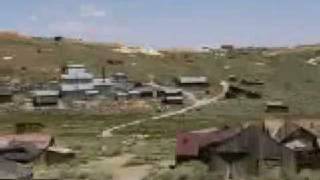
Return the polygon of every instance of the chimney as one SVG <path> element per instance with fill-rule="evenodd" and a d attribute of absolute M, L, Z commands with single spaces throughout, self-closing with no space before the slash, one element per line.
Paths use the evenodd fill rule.
<path fill-rule="evenodd" d="M 102 74 L 103 82 L 107 82 L 106 81 L 105 79 L 106 79 L 105 66 L 103 66 L 102 69 Z"/>

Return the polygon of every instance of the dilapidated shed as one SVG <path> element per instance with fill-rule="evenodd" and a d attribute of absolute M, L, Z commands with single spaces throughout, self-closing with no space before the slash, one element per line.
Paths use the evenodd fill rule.
<path fill-rule="evenodd" d="M 57 105 L 59 100 L 59 95 L 60 97 L 59 91 L 55 90 L 35 90 L 31 92 L 33 101 L 33 105 L 36 106 L 48 106 Z"/>
<path fill-rule="evenodd" d="M 286 166 L 291 168 L 290 170 L 293 172 L 299 172 L 303 169 L 316 169 L 320 167 L 320 153 L 318 141 L 318 136 L 311 131 L 293 122 L 287 121 L 283 121 L 281 126 L 277 130 L 271 134 L 272 138 L 274 139 L 285 147 L 289 149 L 292 153 L 285 154 L 283 159 Z M 290 164 L 286 162 L 287 160 Z"/>
<path fill-rule="evenodd" d="M 265 112 L 270 113 L 288 113 L 289 111 L 289 106 L 284 103 L 285 102 L 279 101 L 269 101 L 267 102 L 266 103 L 266 107 Z"/>
<path fill-rule="evenodd" d="M 175 81 L 178 86 L 191 87 L 198 87 L 209 86 L 208 78 L 205 76 L 180 76 L 175 79 Z"/>
<path fill-rule="evenodd" d="M 295 149 L 285 143 L 287 141 L 278 141 L 271 136 L 267 128 L 262 124 L 254 124 L 238 129 L 227 129 L 203 133 L 195 133 L 191 132 L 187 133 L 181 133 L 177 135 L 177 149 L 176 153 L 177 163 L 196 159 L 205 162 L 212 171 L 219 172 L 225 174 L 227 178 L 232 179 L 232 177 L 246 178 L 247 175 L 254 175 L 258 176 L 262 173 L 279 166 L 284 173 L 298 173 L 301 169 L 318 167 L 319 155 L 317 146 L 310 146 L 313 148 L 301 149 Z M 302 133 L 305 138 L 311 142 L 315 142 L 315 137 L 307 133 L 306 134 Z M 291 135 L 286 138 L 298 135 L 297 131 L 293 131 Z"/>

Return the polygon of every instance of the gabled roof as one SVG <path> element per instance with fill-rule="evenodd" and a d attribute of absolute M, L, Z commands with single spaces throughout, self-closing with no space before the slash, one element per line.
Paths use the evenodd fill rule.
<path fill-rule="evenodd" d="M 298 131 L 302 131 L 310 135 L 311 136 L 317 137 L 318 136 L 311 131 L 310 130 L 303 127 L 299 125 L 294 122 L 283 121 L 282 123 L 278 125 L 277 129 L 273 130 L 272 135 L 271 133 L 272 138 L 273 138 L 279 142 L 283 142 L 288 138 L 295 132 Z"/>
<path fill-rule="evenodd" d="M 28 134 L 10 134 L 0 135 L 0 149 L 8 147 L 12 142 L 19 143 L 28 143 L 32 144 L 38 149 L 43 150 L 48 148 L 54 142 L 54 138 L 51 135 L 39 133 L 32 133 Z"/>
<path fill-rule="evenodd" d="M 177 134 L 176 155 L 181 156 L 191 156 L 195 157 L 199 155 L 199 152 L 201 148 L 209 145 L 219 144 L 234 136 L 240 132 L 240 129 L 228 129 L 224 130 L 220 130 L 204 131 L 193 132 L 181 133 Z"/>

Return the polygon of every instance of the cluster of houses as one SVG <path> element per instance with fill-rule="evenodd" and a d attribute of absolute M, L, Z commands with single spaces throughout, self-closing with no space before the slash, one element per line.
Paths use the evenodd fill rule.
<path fill-rule="evenodd" d="M 72 150 L 56 146 L 55 139 L 51 135 L 44 133 L 39 130 L 43 128 L 42 124 L 32 123 L 22 123 L 16 125 L 16 132 L 11 134 L 0 134 L 0 178 L 8 180 L 33 180 L 33 173 L 32 166 L 36 163 L 43 164 L 53 164 L 65 162 L 74 158 L 76 154 Z"/>
<path fill-rule="evenodd" d="M 33 88 L 28 91 L 32 100 L 33 107 L 52 107 L 59 106 L 60 102 L 64 102 L 60 100 L 89 100 L 101 97 L 120 101 L 132 99 L 151 98 L 159 98 L 163 104 L 184 104 L 184 96 L 182 87 L 206 87 L 209 85 L 208 78 L 204 76 L 184 76 L 175 78 L 176 87 L 163 87 L 158 85 L 154 86 L 153 85 L 130 81 L 127 74 L 119 72 L 113 74 L 109 77 L 106 77 L 104 67 L 102 70 L 102 78 L 96 78 L 87 68 L 87 67 L 81 64 L 71 64 L 63 67 L 61 71 L 60 81 L 45 87 Z M 2 86 L 0 89 L 0 103 L 11 102 L 14 94 L 12 90 L 6 86 Z"/>
<path fill-rule="evenodd" d="M 215 128 L 189 132 L 177 133 L 176 158 L 177 164 L 192 160 L 198 160 L 207 164 L 211 171 L 222 173 L 228 179 L 245 179 L 249 176 L 263 176 L 278 167 L 279 175 L 284 173 L 290 175 L 297 174 L 305 169 L 320 169 L 320 146 L 318 134 L 315 130 L 314 121 L 303 125 L 296 122 L 277 120 L 271 120 L 261 123 L 248 124 L 237 128 L 226 127 L 219 129 Z"/>

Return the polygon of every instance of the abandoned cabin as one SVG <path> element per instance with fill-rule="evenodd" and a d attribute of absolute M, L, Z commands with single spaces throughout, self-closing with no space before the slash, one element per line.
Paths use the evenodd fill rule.
<path fill-rule="evenodd" d="M 58 103 L 60 95 L 59 91 L 53 90 L 35 90 L 31 92 L 32 96 L 33 104 L 35 107 L 42 106 L 53 106 L 58 105 Z"/>
<path fill-rule="evenodd" d="M 166 88 L 163 89 L 158 92 L 158 97 L 172 97 L 179 96 L 183 96 L 183 92 L 182 89 Z"/>
<path fill-rule="evenodd" d="M 262 98 L 262 94 L 259 92 L 255 90 L 253 90 L 246 88 L 235 85 L 230 85 L 230 86 L 227 93 L 226 94 L 226 98 L 230 98 L 228 99 L 240 97 L 244 96 L 251 99 L 258 99 Z"/>
<path fill-rule="evenodd" d="M 0 103 L 5 103 L 12 102 L 13 94 L 12 90 L 8 87 L 0 87 Z"/>
<path fill-rule="evenodd" d="M 209 86 L 208 78 L 204 76 L 183 76 L 175 78 L 175 83 L 176 81 L 177 86 L 190 87 L 205 87 Z"/>
<path fill-rule="evenodd" d="M 199 160 L 207 164 L 210 170 L 224 174 L 228 179 L 239 178 L 245 178 L 249 175 L 253 175 L 258 176 L 276 167 L 280 168 L 281 172 L 293 174 L 299 173 L 303 168 L 319 168 L 319 147 L 316 141 L 316 136 L 301 127 L 295 126 L 289 131 L 285 130 L 289 127 L 284 127 L 276 133 L 282 138 L 279 140 L 273 137 L 265 126 L 260 125 L 250 125 L 246 127 L 234 128 L 228 128 L 220 130 L 203 131 L 180 133 L 177 134 L 176 159 L 177 164 L 192 160 Z"/>
<path fill-rule="evenodd" d="M 288 113 L 289 111 L 289 106 L 285 104 L 281 101 L 270 101 L 266 102 L 266 107 L 265 112 L 270 113 Z"/>
<path fill-rule="evenodd" d="M 182 105 L 184 103 L 184 99 L 183 96 L 167 96 L 169 97 L 165 97 L 162 99 L 162 103 L 164 104 L 177 105 Z"/>
<path fill-rule="evenodd" d="M 27 133 L 23 134 L 12 134 L 0 135 L 0 159 L 26 164 L 33 162 L 36 162 L 49 164 L 58 163 L 69 160 L 74 158 L 75 152 L 70 149 L 59 147 L 55 144 L 55 139 L 50 135 L 43 133 Z"/>
<path fill-rule="evenodd" d="M 173 104 L 180 105 L 184 103 L 184 99 L 183 92 L 181 89 L 165 88 L 163 89 L 158 91 L 158 97 L 161 97 L 162 99 L 162 103 L 165 104 L 170 104 L 175 105 Z"/>

